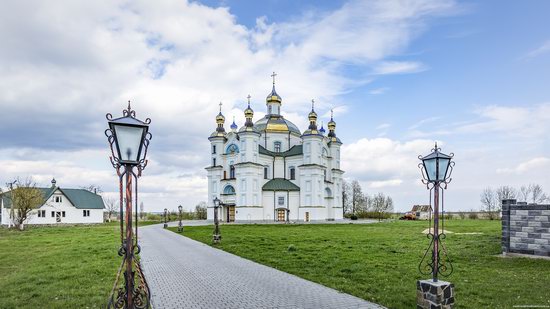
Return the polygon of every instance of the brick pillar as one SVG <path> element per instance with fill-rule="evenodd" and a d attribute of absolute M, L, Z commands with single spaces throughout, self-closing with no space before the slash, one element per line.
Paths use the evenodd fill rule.
<path fill-rule="evenodd" d="M 428 309 L 452 309 L 455 303 L 454 294 L 454 284 L 444 281 L 433 282 L 433 280 L 421 280 L 417 281 L 417 308 Z"/>
<path fill-rule="evenodd" d="M 502 212 L 501 216 L 502 230 L 502 238 L 501 242 L 503 255 L 510 251 L 510 206 L 516 204 L 516 199 L 503 199 L 502 202 Z"/>

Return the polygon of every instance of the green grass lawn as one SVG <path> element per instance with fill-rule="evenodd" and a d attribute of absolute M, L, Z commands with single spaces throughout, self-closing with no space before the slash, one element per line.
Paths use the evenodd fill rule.
<path fill-rule="evenodd" d="M 100 225 L 80 226 L 46 227 L 29 227 L 24 231 L 8 230 L 0 227 L 0 308 L 96 308 L 105 307 L 111 289 L 119 266 L 122 260 L 117 254 L 120 242 L 118 222 Z"/>
<path fill-rule="evenodd" d="M 429 240 L 420 232 L 427 228 L 427 222 L 412 222 L 398 221 L 361 225 L 221 225 L 223 239 L 219 248 L 243 257 L 391 308 L 412 308 L 416 306 L 416 280 L 428 278 L 419 274 L 417 266 Z M 449 280 L 455 284 L 457 308 L 510 308 L 516 305 L 550 305 L 550 260 L 496 257 L 501 252 L 500 241 L 501 226 L 499 221 L 478 220 L 449 220 L 445 229 L 458 233 L 482 232 L 482 235 L 465 235 L 449 234 L 446 243 L 455 269 Z M 211 244 L 212 226 L 185 227 L 184 235 L 207 244 Z M 295 251 L 287 249 L 292 245 Z"/>

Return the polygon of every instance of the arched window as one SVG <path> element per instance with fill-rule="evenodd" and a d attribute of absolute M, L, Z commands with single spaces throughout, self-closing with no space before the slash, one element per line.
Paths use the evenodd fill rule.
<path fill-rule="evenodd" d="M 331 188 L 326 187 L 325 190 L 325 197 L 332 197 L 332 193 L 330 189 Z"/>
<path fill-rule="evenodd" d="M 239 153 L 239 149 L 237 145 L 233 144 L 230 144 L 227 148 L 226 153 L 228 154 L 232 154 Z"/>
<path fill-rule="evenodd" d="M 280 141 L 275 141 L 274 144 L 274 152 L 281 152 L 281 147 L 282 145 Z"/>
<path fill-rule="evenodd" d="M 268 179 L 269 177 L 269 168 L 268 166 L 264 166 L 264 179 Z"/>
<path fill-rule="evenodd" d="M 235 190 L 233 186 L 229 185 L 227 185 L 224 189 L 223 194 L 230 195 L 235 195 Z"/>
<path fill-rule="evenodd" d="M 230 165 L 230 178 L 233 178 L 231 179 L 235 178 L 235 167 L 234 165 Z"/>
<path fill-rule="evenodd" d="M 323 147 L 322 154 L 323 156 L 328 157 L 328 150 L 327 149 Z"/>
<path fill-rule="evenodd" d="M 290 180 L 294 180 L 296 179 L 295 176 L 295 167 L 291 166 L 293 167 L 290 167 L 289 171 L 290 175 Z"/>

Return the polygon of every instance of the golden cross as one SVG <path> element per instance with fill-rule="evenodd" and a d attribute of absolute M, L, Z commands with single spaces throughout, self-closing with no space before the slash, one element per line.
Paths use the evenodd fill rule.
<path fill-rule="evenodd" d="M 248 101 L 248 105 L 250 105 L 250 100 L 251 96 L 249 94 L 247 97 Z"/>
<path fill-rule="evenodd" d="M 219 103 L 220 113 L 221 113 L 222 106 L 222 102 Z"/>
<path fill-rule="evenodd" d="M 315 100 L 313 99 L 311 100 L 312 104 L 312 112 L 314 110 L 314 106 Z"/>
<path fill-rule="evenodd" d="M 273 74 L 271 76 L 273 79 L 273 85 L 275 85 L 275 78 L 277 75 L 274 71 Z"/>

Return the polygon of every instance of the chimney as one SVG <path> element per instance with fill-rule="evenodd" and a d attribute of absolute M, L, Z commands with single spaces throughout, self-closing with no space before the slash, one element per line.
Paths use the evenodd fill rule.
<path fill-rule="evenodd" d="M 56 182 L 55 178 L 52 178 L 51 184 L 53 185 L 51 186 L 52 188 L 56 187 Z"/>

